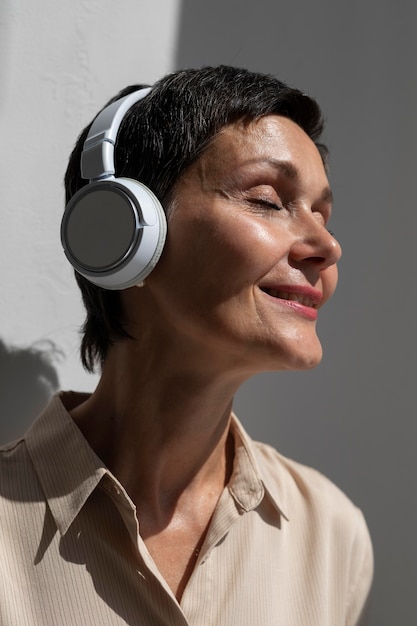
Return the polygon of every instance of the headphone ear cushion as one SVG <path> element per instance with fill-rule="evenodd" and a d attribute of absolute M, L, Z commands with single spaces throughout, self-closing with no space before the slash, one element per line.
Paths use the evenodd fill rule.
<path fill-rule="evenodd" d="M 150 189 L 138 181 L 125 178 L 107 178 L 103 180 L 90 183 L 75 194 L 66 207 L 61 226 L 61 240 L 66 256 L 77 271 L 91 282 L 105 289 L 117 290 L 124 289 L 140 283 L 150 274 L 160 258 L 165 241 L 167 228 L 165 213 L 159 201 Z"/>

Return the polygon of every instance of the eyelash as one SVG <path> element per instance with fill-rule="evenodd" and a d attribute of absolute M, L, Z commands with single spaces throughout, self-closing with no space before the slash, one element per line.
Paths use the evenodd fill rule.
<path fill-rule="evenodd" d="M 259 204 L 278 211 L 283 210 L 282 206 L 268 200 L 260 198 L 253 201 L 257 204 Z"/>
<path fill-rule="evenodd" d="M 283 210 L 284 207 L 273 202 L 265 199 L 259 198 L 254 200 L 254 203 L 257 204 L 279 211 Z M 327 229 L 328 233 L 333 237 L 335 237 L 335 233 L 331 229 Z"/>

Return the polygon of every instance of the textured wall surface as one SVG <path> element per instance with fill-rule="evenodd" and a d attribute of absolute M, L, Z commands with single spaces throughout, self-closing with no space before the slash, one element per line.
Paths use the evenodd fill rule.
<path fill-rule="evenodd" d="M 59 3 L 45 0 L 40 11 L 37 5 L 27 0 L 8 0 L 0 5 L 0 120 L 2 166 L 2 183 L 0 191 L 1 215 L 0 277 L 2 288 L 0 315 L 1 367 L 6 373 L 0 385 L 3 418 L 0 433 L 2 441 L 19 432 L 33 414 L 33 406 L 41 406 L 46 393 L 58 383 L 62 388 L 92 389 L 96 379 L 84 373 L 78 359 L 79 328 L 84 319 L 79 294 L 71 270 L 60 248 L 59 231 L 64 204 L 63 177 L 69 155 L 79 133 L 101 106 L 122 87 L 139 82 L 150 83 L 172 69 L 175 56 L 179 3 L 156 0 L 150 9 L 143 3 L 127 0 L 116 5 L 108 0 L 67 0 Z M 21 399 L 17 408 L 12 408 L 6 399 L 16 392 Z M 20 376 L 11 375 L 18 359 Z M 45 370 L 52 372 L 55 366 L 56 375 L 54 379 L 45 375 Z M 36 366 L 43 374 L 35 375 Z"/>
<path fill-rule="evenodd" d="M 364 511 L 375 543 L 376 569 L 372 626 L 415 624 L 417 565 L 417 510 L 414 497 L 417 472 L 415 391 L 417 338 L 415 327 L 415 235 L 417 228 L 414 187 L 417 168 L 416 3 L 389 0 L 357 2 L 295 0 L 282 6 L 272 0 L 251 3 L 234 0 L 155 0 L 151 3 L 123 0 L 116 4 L 106 0 L 44 0 L 41 10 L 28 0 L 2 0 L 0 7 L 0 121 L 2 168 L 0 195 L 0 274 L 2 289 L 0 313 L 0 440 L 19 434 L 55 388 L 93 389 L 95 378 L 84 374 L 78 361 L 78 329 L 84 317 L 72 274 L 59 246 L 59 226 L 64 203 L 62 180 L 68 156 L 79 131 L 110 96 L 128 83 L 150 82 L 176 67 L 223 63 L 269 72 L 317 97 L 328 120 L 326 138 L 331 150 L 330 177 L 336 200 L 331 226 L 344 247 L 338 293 L 320 316 L 320 331 L 326 353 L 322 365 L 312 372 L 263 375 L 247 383 L 238 396 L 235 409 L 253 435 L 273 443 L 284 453 L 328 473 Z"/>

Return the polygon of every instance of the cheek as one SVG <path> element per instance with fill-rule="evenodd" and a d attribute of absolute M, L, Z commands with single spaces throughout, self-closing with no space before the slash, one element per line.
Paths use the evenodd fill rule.
<path fill-rule="evenodd" d="M 275 264 L 278 259 L 277 243 L 262 226 L 244 219 L 226 220 L 216 219 L 199 225 L 195 228 L 184 228 L 178 238 L 176 249 L 181 249 L 184 262 L 190 256 L 190 263 L 194 268 L 198 267 L 200 272 L 205 275 L 209 274 L 215 277 L 218 282 L 220 278 L 234 279 L 238 283 L 248 283 L 258 278 L 268 271 L 271 264 Z"/>

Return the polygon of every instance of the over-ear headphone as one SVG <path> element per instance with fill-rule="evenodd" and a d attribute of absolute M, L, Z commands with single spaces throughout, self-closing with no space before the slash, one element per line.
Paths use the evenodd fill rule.
<path fill-rule="evenodd" d="M 136 180 L 115 177 L 114 154 L 117 132 L 127 111 L 150 92 L 152 88 L 145 88 L 132 93 L 110 104 L 95 119 L 85 140 L 81 157 L 81 176 L 91 182 L 76 193 L 67 204 L 61 224 L 61 240 L 66 256 L 75 269 L 89 281 L 105 289 L 116 290 L 124 289 L 141 283 L 151 272 L 160 258 L 166 237 L 166 217 L 160 202 L 149 188 Z"/>

